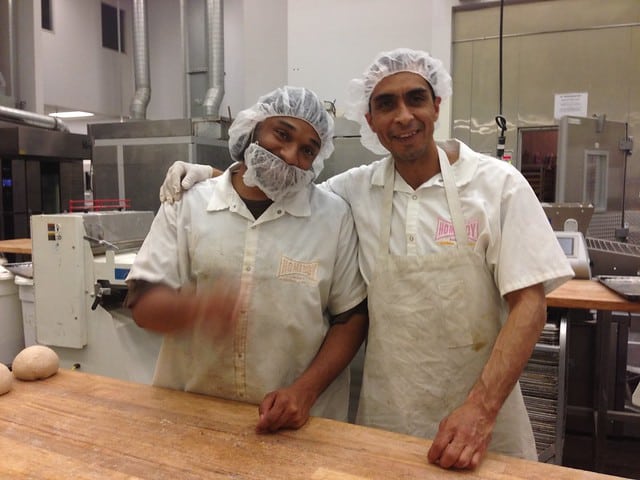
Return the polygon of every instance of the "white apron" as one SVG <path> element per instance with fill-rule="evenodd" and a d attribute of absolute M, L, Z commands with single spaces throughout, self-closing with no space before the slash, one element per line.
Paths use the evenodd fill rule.
<path fill-rule="evenodd" d="M 389 254 L 390 224 L 395 170 L 393 161 L 389 161 L 385 174 L 384 196 L 378 256 L 374 273 L 368 292 L 370 322 L 357 423 L 432 439 L 436 436 L 440 421 L 464 402 L 487 360 L 506 315 L 506 306 L 482 257 L 473 251 L 469 243 L 453 172 L 445 152 L 438 147 L 439 159 L 446 196 L 456 235 L 456 247 L 439 253 L 422 256 L 398 256 Z M 533 460 L 537 459 L 534 437 L 519 387 L 518 383 L 499 412 L 489 450 Z"/>

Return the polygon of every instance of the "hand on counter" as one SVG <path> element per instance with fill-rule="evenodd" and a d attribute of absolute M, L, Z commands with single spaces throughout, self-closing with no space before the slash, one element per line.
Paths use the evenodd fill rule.
<path fill-rule="evenodd" d="M 491 434 L 496 418 L 479 406 L 470 402 L 466 402 L 441 421 L 438 432 L 428 453 L 428 461 L 444 468 L 473 469 L 477 467 L 486 452 L 491 439 Z"/>
<path fill-rule="evenodd" d="M 316 398 L 313 395 L 291 386 L 268 393 L 259 406 L 259 421 L 256 427 L 256 433 L 272 433 L 284 428 L 297 429 L 304 425 L 308 421 L 310 411 Z"/>

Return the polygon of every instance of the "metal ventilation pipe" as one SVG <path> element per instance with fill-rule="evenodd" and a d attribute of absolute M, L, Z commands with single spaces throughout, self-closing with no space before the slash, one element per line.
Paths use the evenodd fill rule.
<path fill-rule="evenodd" d="M 151 95 L 148 44 L 148 35 L 147 28 L 145 0 L 133 0 L 133 32 L 134 66 L 135 93 L 130 106 L 130 111 L 132 119 L 146 119 L 146 111 Z"/>
<path fill-rule="evenodd" d="M 0 106 L 0 119 L 5 119 L 15 123 L 19 123 L 42 128 L 61 131 L 68 132 L 69 128 L 61 121 L 57 118 L 8 107 Z"/>
<path fill-rule="evenodd" d="M 211 117 L 219 118 L 219 111 L 224 93 L 224 47 L 223 16 L 223 0 L 206 0 L 206 25 L 208 72 L 208 88 L 203 102 L 204 116 Z"/>
<path fill-rule="evenodd" d="M 8 37 L 9 59 L 9 70 L 10 92 L 14 100 L 14 106 L 17 106 L 18 98 L 16 58 L 16 51 L 15 53 L 16 46 L 15 15 L 14 13 L 13 0 L 8 0 L 8 10 L 7 14 L 8 18 L 8 31 L 7 33 Z"/>

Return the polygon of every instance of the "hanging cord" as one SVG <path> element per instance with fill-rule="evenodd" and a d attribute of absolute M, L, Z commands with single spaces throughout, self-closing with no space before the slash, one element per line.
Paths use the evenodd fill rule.
<path fill-rule="evenodd" d="M 502 159 L 504 155 L 505 144 L 506 140 L 505 134 L 507 127 L 507 123 L 506 118 L 502 115 L 503 105 L 503 100 L 502 96 L 503 88 L 503 20 L 504 0 L 501 0 L 500 5 L 499 39 L 499 115 L 495 117 L 496 123 L 500 129 L 500 133 L 498 140 L 496 155 L 498 159 Z"/>
<path fill-rule="evenodd" d="M 622 242 L 626 242 L 628 240 L 629 232 L 629 228 L 625 219 L 625 205 L 626 191 L 627 169 L 628 158 L 631 153 L 633 145 L 633 141 L 629 135 L 629 125 L 625 121 L 625 137 L 619 144 L 619 148 L 624 151 L 623 175 L 622 190 L 622 208 L 621 223 L 620 227 L 615 230 L 615 234 L 616 239 Z"/>
<path fill-rule="evenodd" d="M 504 155 L 505 143 L 506 139 L 505 134 L 506 129 L 507 129 L 505 116 L 499 115 L 495 119 L 497 124 L 501 131 L 499 137 L 498 136 L 497 152 L 496 154 L 498 159 L 502 159 Z"/>

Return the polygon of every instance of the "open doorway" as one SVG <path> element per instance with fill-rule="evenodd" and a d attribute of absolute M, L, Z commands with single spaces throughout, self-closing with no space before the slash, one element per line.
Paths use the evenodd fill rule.
<path fill-rule="evenodd" d="M 557 156 L 558 126 L 549 126 L 547 127 L 537 127 L 519 128 L 518 133 L 519 157 L 517 165 L 522 173 L 529 182 L 540 201 L 551 203 L 555 202 L 556 179 L 557 169 Z"/>

